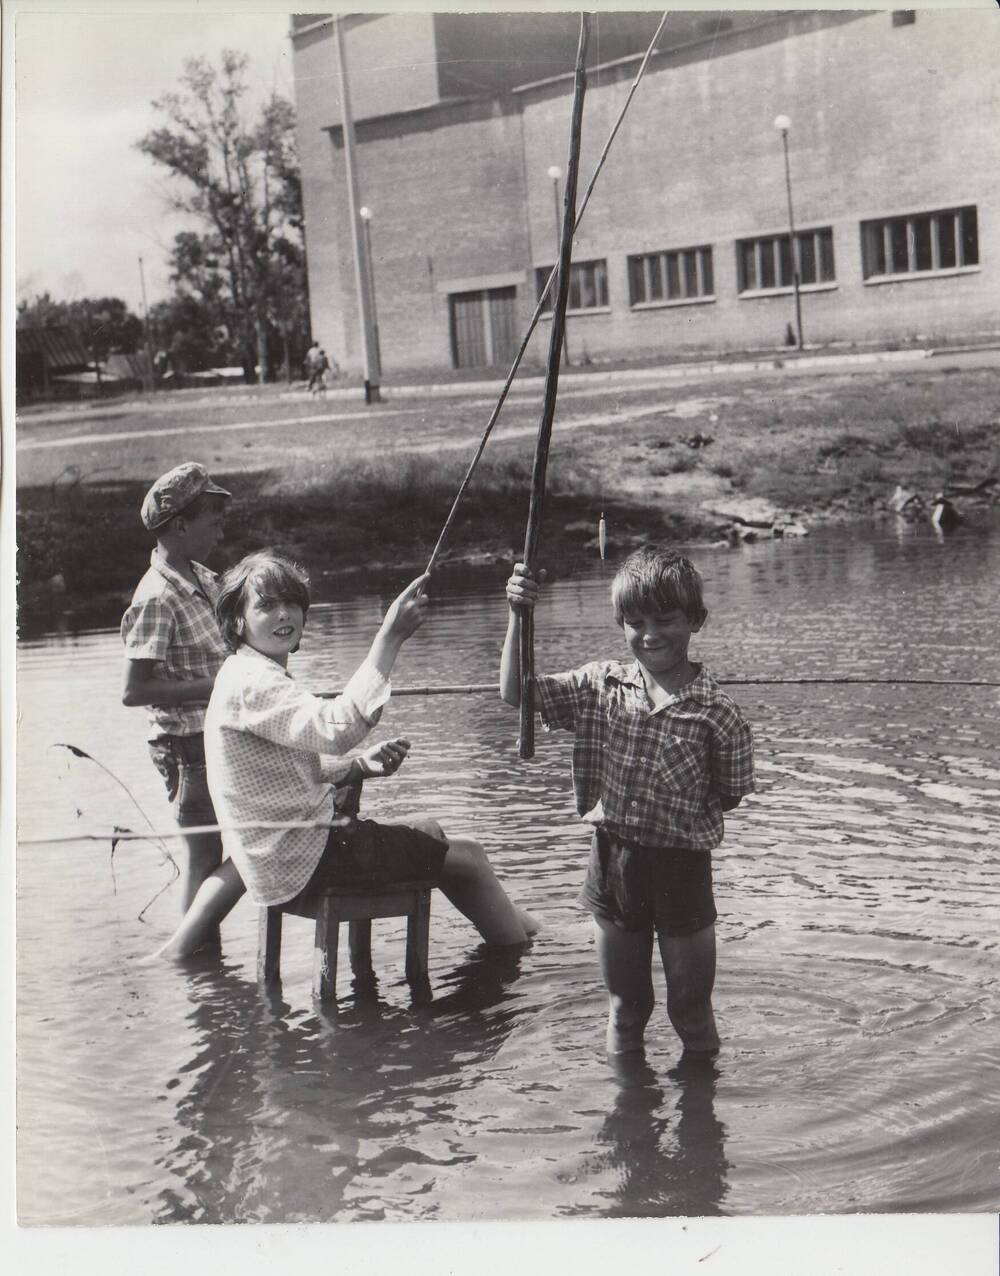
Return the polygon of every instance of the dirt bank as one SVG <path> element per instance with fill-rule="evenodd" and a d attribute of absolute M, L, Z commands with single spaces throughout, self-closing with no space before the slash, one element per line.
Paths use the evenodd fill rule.
<path fill-rule="evenodd" d="M 98 421 L 19 425 L 18 486 L 19 599 L 22 629 L 44 628 L 68 615 L 73 626 L 114 624 L 149 556 L 135 513 L 150 477 L 191 454 L 204 460 L 235 494 L 227 535 L 226 562 L 265 545 L 279 545 L 305 562 L 315 576 L 359 587 L 382 577 L 391 585 L 426 562 L 472 452 L 485 412 L 482 398 L 446 405 L 417 399 L 370 416 L 333 412 L 274 395 L 250 401 L 243 394 L 237 404 L 217 399 L 198 407 L 157 403 L 154 427 L 142 405 Z M 927 518 L 935 492 L 948 491 L 967 522 L 987 517 L 1000 495 L 1000 368 L 961 368 L 930 360 L 916 370 L 707 378 L 703 383 L 570 391 L 561 402 L 550 464 L 542 553 L 551 566 L 565 572 L 596 554 L 597 517 L 604 510 L 614 557 L 645 538 L 717 543 L 741 526 L 740 518 L 770 508 L 779 521 L 811 526 L 821 521 L 890 518 L 897 485 L 919 494 Z M 522 544 L 537 404 L 527 399 L 511 406 L 485 455 L 448 543 L 443 571 L 510 562 Z"/>

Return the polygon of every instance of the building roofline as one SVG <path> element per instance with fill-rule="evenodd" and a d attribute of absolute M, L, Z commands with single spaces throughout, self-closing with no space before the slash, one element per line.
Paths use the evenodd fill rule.
<path fill-rule="evenodd" d="M 650 59 L 666 57 L 678 52 L 691 49 L 710 42 L 715 45 L 719 40 L 736 37 L 749 31 L 757 31 L 779 23 L 787 22 L 790 16 L 803 12 L 783 10 L 751 26 L 728 28 L 724 31 L 705 35 L 663 48 L 654 49 Z M 573 80 L 576 72 L 570 71 L 512 87 L 509 92 L 519 94 Z M 643 52 L 628 55 L 587 67 L 588 77 L 595 73 L 639 63 L 647 55 Z M 822 9 L 808 12 L 822 13 Z"/>

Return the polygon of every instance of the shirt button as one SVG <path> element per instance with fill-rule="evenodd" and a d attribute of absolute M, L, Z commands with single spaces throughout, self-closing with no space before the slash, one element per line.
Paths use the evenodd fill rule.
<path fill-rule="evenodd" d="M 633 808 L 638 806 L 638 801 L 636 800 L 631 800 L 631 805 Z"/>

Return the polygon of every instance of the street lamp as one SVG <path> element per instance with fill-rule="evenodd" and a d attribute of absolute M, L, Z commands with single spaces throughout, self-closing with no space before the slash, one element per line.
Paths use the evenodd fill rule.
<path fill-rule="evenodd" d="M 556 263 L 559 263 L 562 234 L 562 215 L 559 184 L 562 177 L 562 169 L 557 165 L 552 165 L 547 170 L 547 174 L 553 185 L 555 224 Z M 568 345 L 568 325 L 564 317 L 563 354 L 566 366 L 571 366 Z"/>
<path fill-rule="evenodd" d="M 381 362 L 379 328 L 377 316 L 375 289 L 374 264 L 371 245 L 371 222 L 373 218 L 373 211 L 367 206 L 361 206 L 358 211 L 364 226 L 367 264 L 369 275 L 369 290 L 374 340 L 376 366 L 381 373 Z"/>
<path fill-rule="evenodd" d="M 791 127 L 791 119 L 786 115 L 780 114 L 773 120 L 773 127 L 781 133 L 783 146 L 786 188 L 793 272 L 793 284 L 795 303 L 797 346 L 801 351 L 804 347 L 800 289 L 800 253 L 795 231 L 790 173 L 788 142 L 788 134 Z"/>

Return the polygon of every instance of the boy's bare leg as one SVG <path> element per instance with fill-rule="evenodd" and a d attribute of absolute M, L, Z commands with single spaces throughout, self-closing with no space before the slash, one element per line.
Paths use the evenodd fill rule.
<path fill-rule="evenodd" d="M 219 924 L 245 892 L 245 886 L 231 859 L 226 859 L 216 870 L 203 880 L 179 926 L 166 944 L 144 960 L 148 962 L 162 958 L 180 960 L 190 955 L 210 942 L 217 940 Z"/>
<path fill-rule="evenodd" d="M 659 936 L 659 945 L 668 988 L 667 1008 L 669 1018 L 684 1046 L 685 1054 L 690 1056 L 712 1057 L 717 1053 L 720 1044 L 711 1001 L 716 969 L 716 942 L 714 924 L 689 935 L 677 937 Z"/>
<path fill-rule="evenodd" d="M 654 998 L 651 967 L 653 938 L 653 929 L 624 930 L 605 918 L 594 917 L 596 945 L 601 972 L 609 994 L 609 1013 L 607 1031 L 607 1048 L 610 1054 L 643 1050 L 644 1028 L 652 1013 Z"/>
<path fill-rule="evenodd" d="M 532 916 L 514 905 L 498 880 L 482 847 L 471 839 L 451 839 L 443 866 L 440 886 L 445 895 L 473 924 L 487 943 L 502 945 L 522 943 L 538 930 L 538 924 Z"/>
<path fill-rule="evenodd" d="M 221 838 L 217 832 L 196 834 L 185 834 L 183 838 L 186 854 L 180 866 L 181 908 L 182 914 L 188 910 L 202 884 L 222 864 L 223 854 Z M 193 824 L 214 823 L 214 814 L 206 818 L 199 817 L 186 821 Z M 185 820 L 182 814 L 178 822 L 183 830 Z"/>

